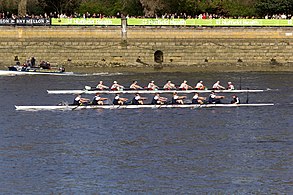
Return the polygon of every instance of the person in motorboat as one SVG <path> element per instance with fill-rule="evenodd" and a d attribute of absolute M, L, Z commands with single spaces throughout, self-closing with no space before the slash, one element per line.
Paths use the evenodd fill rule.
<path fill-rule="evenodd" d="M 96 94 L 93 99 L 92 101 L 92 105 L 103 105 L 105 100 L 109 99 L 107 98 L 105 98 L 101 97 L 99 93 L 96 93 Z"/>
<path fill-rule="evenodd" d="M 51 67 L 50 62 L 46 61 L 48 62 L 42 61 L 40 64 L 40 68 L 47 69 L 51 69 Z"/>
<path fill-rule="evenodd" d="M 213 85 L 212 89 L 213 87 L 213 90 L 225 90 L 225 86 L 224 88 L 221 84 L 220 86 L 220 81 L 218 81 Z"/>
<path fill-rule="evenodd" d="M 102 90 L 109 89 L 109 87 L 103 84 L 103 81 L 102 80 L 98 82 L 100 83 L 96 86 L 97 89 Z"/>
<path fill-rule="evenodd" d="M 230 90 L 235 90 L 235 88 L 233 84 L 231 83 L 233 82 L 228 82 L 228 86 L 227 89 Z"/>
<path fill-rule="evenodd" d="M 151 104 L 157 105 L 161 105 L 166 103 L 168 99 L 165 97 L 161 97 L 159 93 L 156 93 L 153 98 Z"/>
<path fill-rule="evenodd" d="M 33 68 L 34 68 L 36 64 L 36 60 L 34 56 L 32 56 L 30 60 L 31 66 Z"/>
<path fill-rule="evenodd" d="M 136 93 L 132 100 L 132 104 L 137 105 L 142 105 L 145 103 L 143 101 L 147 99 L 148 98 L 142 97 L 141 97 L 139 93 Z"/>
<path fill-rule="evenodd" d="M 118 94 L 116 94 L 114 98 L 113 103 L 115 105 L 122 105 L 129 99 L 125 98 L 120 97 L 120 95 Z"/>
<path fill-rule="evenodd" d="M 142 87 L 137 84 L 138 83 L 135 79 L 135 81 L 133 81 L 129 88 L 133 90 L 142 89 L 144 88 Z"/>
<path fill-rule="evenodd" d="M 148 90 L 157 90 L 160 88 L 153 82 L 155 81 L 151 81 L 148 85 L 148 87 L 147 85 Z"/>
<path fill-rule="evenodd" d="M 174 85 L 169 79 L 167 82 L 163 87 L 163 89 L 167 90 L 176 89 L 175 83 Z"/>
<path fill-rule="evenodd" d="M 213 104 L 220 104 L 221 103 L 221 99 L 223 99 L 226 97 L 224 96 L 220 96 L 216 95 L 214 91 L 212 91 L 209 96 L 208 99 L 208 103 Z"/>
<path fill-rule="evenodd" d="M 205 97 L 201 97 L 200 98 L 199 93 L 195 93 L 192 99 L 192 104 L 204 104 L 206 99 Z"/>
<path fill-rule="evenodd" d="M 193 89 L 190 85 L 188 85 L 186 80 L 184 80 L 183 83 L 182 82 L 179 88 L 180 90 L 184 90 Z"/>
<path fill-rule="evenodd" d="M 81 95 L 82 94 L 79 94 L 74 98 L 73 105 L 79 105 L 77 106 L 85 105 L 89 105 L 87 104 L 91 101 L 90 100 L 86 98 L 82 98 Z"/>
<path fill-rule="evenodd" d="M 177 92 L 174 92 L 172 98 L 172 104 L 184 104 L 184 101 L 183 100 L 187 97 L 185 96 L 178 96 Z"/>
<path fill-rule="evenodd" d="M 238 96 L 234 94 L 232 97 L 231 104 L 240 104 L 240 100 Z"/>
<path fill-rule="evenodd" d="M 111 85 L 111 90 L 116 91 L 120 91 L 124 89 L 124 86 L 123 86 L 117 83 L 119 82 L 115 81 L 114 80 L 112 87 Z"/>
<path fill-rule="evenodd" d="M 195 87 L 196 90 L 205 90 L 205 87 L 202 80 L 200 82 L 199 80 Z"/>

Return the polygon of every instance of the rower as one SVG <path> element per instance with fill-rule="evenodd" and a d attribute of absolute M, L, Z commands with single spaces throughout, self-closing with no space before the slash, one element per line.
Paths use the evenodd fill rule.
<path fill-rule="evenodd" d="M 166 90 L 176 89 L 175 83 L 174 85 L 169 79 L 166 84 L 165 84 L 163 88 Z"/>
<path fill-rule="evenodd" d="M 103 82 L 104 81 L 99 81 L 99 83 L 96 87 L 97 89 L 102 90 L 109 89 L 109 87 L 104 85 Z"/>
<path fill-rule="evenodd" d="M 156 93 L 153 98 L 151 104 L 156 105 L 161 105 L 166 103 L 167 99 L 166 97 L 161 97 L 159 93 Z"/>
<path fill-rule="evenodd" d="M 183 83 L 182 82 L 179 88 L 181 90 L 186 90 L 191 89 L 193 88 L 189 85 L 188 85 L 186 80 L 184 80 Z"/>
<path fill-rule="evenodd" d="M 233 84 L 231 83 L 233 82 L 228 82 L 228 86 L 227 89 L 230 90 L 235 90 L 235 88 Z"/>
<path fill-rule="evenodd" d="M 221 103 L 221 99 L 225 98 L 225 96 L 217 96 L 213 90 L 209 96 L 208 101 L 208 103 L 213 104 L 220 104 Z"/>
<path fill-rule="evenodd" d="M 124 89 L 124 86 L 123 86 L 117 83 L 119 82 L 115 81 L 114 80 L 112 87 L 111 85 L 111 90 L 116 91 L 120 91 Z"/>
<path fill-rule="evenodd" d="M 125 98 L 121 98 L 119 94 L 116 94 L 114 98 L 113 103 L 115 105 L 122 105 L 129 99 Z"/>
<path fill-rule="evenodd" d="M 195 87 L 196 90 L 205 90 L 205 85 L 204 87 L 203 81 L 198 81 L 198 82 Z"/>
<path fill-rule="evenodd" d="M 226 88 L 220 85 L 220 81 L 217 81 L 213 86 L 212 88 L 215 90 L 222 90 L 220 89 L 224 90 Z"/>
<path fill-rule="evenodd" d="M 173 95 L 172 100 L 172 104 L 184 104 L 183 98 L 184 100 L 186 98 L 186 96 L 178 96 L 177 92 L 174 92 Z"/>
<path fill-rule="evenodd" d="M 234 94 L 232 97 L 231 105 L 232 104 L 240 104 L 240 100 L 238 96 Z"/>
<path fill-rule="evenodd" d="M 80 105 L 78 106 L 83 105 L 87 105 L 88 104 L 90 100 L 86 98 L 82 98 L 80 94 L 78 94 L 75 98 L 73 102 L 73 105 Z"/>
<path fill-rule="evenodd" d="M 139 89 L 144 89 L 142 87 L 138 85 L 136 80 L 134 81 L 133 82 L 130 86 L 130 89 L 136 90 Z"/>
<path fill-rule="evenodd" d="M 109 98 L 104 98 L 100 97 L 100 94 L 98 93 L 97 92 L 92 101 L 92 105 L 102 105 L 105 103 L 103 101 L 107 100 Z"/>
<path fill-rule="evenodd" d="M 207 99 L 204 97 L 200 97 L 198 93 L 195 93 L 192 99 L 192 104 L 204 104 L 204 101 Z"/>
<path fill-rule="evenodd" d="M 148 87 L 147 85 L 148 90 L 157 90 L 160 88 L 156 85 L 155 85 L 154 81 L 151 81 L 148 85 Z"/>
<path fill-rule="evenodd" d="M 137 105 L 143 105 L 144 104 L 143 100 L 147 99 L 145 97 L 141 97 L 139 93 L 136 93 L 133 99 L 132 100 L 132 104 Z"/>

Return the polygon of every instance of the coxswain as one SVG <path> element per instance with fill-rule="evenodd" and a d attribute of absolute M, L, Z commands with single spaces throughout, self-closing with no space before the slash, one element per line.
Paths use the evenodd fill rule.
<path fill-rule="evenodd" d="M 167 99 L 166 97 L 161 97 L 159 93 L 156 93 L 153 98 L 151 104 L 156 105 L 161 105 L 166 103 Z"/>
<path fill-rule="evenodd" d="M 208 103 L 213 104 L 220 104 L 221 103 L 221 99 L 225 98 L 225 96 L 217 96 L 213 90 L 209 96 L 208 101 Z"/>
<path fill-rule="evenodd" d="M 184 80 L 183 83 L 182 82 L 179 88 L 181 90 L 186 90 L 191 89 L 193 88 L 189 85 L 188 85 L 186 80 Z"/>
<path fill-rule="evenodd" d="M 153 82 L 155 81 L 151 81 L 148 85 L 148 87 L 147 85 L 148 90 L 157 90 L 160 88 Z"/>
<path fill-rule="evenodd" d="M 129 99 L 125 98 L 121 98 L 119 94 L 116 94 L 114 98 L 113 103 L 115 105 L 122 105 Z"/>
<path fill-rule="evenodd" d="M 204 97 L 200 97 L 198 93 L 195 93 L 192 99 L 192 104 L 204 104 L 204 101 L 207 99 Z"/>
<path fill-rule="evenodd" d="M 137 84 L 138 82 L 136 80 L 134 81 L 133 82 L 130 86 L 129 88 L 135 90 L 139 89 L 143 89 L 143 87 L 142 87 Z"/>
<path fill-rule="evenodd" d="M 233 84 L 231 83 L 233 82 L 228 82 L 228 86 L 227 89 L 230 90 L 235 90 L 235 88 Z"/>
<path fill-rule="evenodd" d="M 164 85 L 163 89 L 167 90 L 176 89 L 175 83 L 174 85 L 169 79 L 165 85 Z"/>
<path fill-rule="evenodd" d="M 147 99 L 145 97 L 141 97 L 139 93 L 136 93 L 132 100 L 132 104 L 137 105 L 143 105 L 144 104 L 143 100 Z"/>
<path fill-rule="evenodd" d="M 87 105 L 88 104 L 90 100 L 86 98 L 82 98 L 80 94 L 78 94 L 75 98 L 73 102 L 73 105 L 80 105 L 78 106 L 83 105 Z"/>
<path fill-rule="evenodd" d="M 213 90 L 223 90 L 226 88 L 220 85 L 220 81 L 218 81 L 213 85 L 212 89 L 213 87 Z"/>
<path fill-rule="evenodd" d="M 102 90 L 109 89 L 109 87 L 104 85 L 103 82 L 104 81 L 99 81 L 99 83 L 96 87 L 97 89 Z"/>
<path fill-rule="evenodd" d="M 203 81 L 198 81 L 198 82 L 195 87 L 196 90 L 205 90 L 205 85 L 204 87 Z"/>
<path fill-rule="evenodd" d="M 232 104 L 240 104 L 240 100 L 239 97 L 234 94 L 232 97 L 231 105 Z"/>
<path fill-rule="evenodd" d="M 117 81 L 114 81 L 112 87 L 111 85 L 111 90 L 116 91 L 120 91 L 124 89 L 124 86 L 120 85 L 119 85 Z"/>
<path fill-rule="evenodd" d="M 97 92 L 92 101 L 92 105 L 102 105 L 105 103 L 103 101 L 107 100 L 109 98 L 104 98 L 100 97 L 100 94 L 98 93 Z"/>
<path fill-rule="evenodd" d="M 186 96 L 178 96 L 177 92 L 174 92 L 173 95 L 172 100 L 172 104 L 184 104 L 183 98 L 184 100 L 186 98 Z"/>

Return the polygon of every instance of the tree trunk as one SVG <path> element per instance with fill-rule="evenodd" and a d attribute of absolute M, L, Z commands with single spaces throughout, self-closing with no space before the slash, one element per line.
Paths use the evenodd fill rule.
<path fill-rule="evenodd" d="M 144 9 L 144 12 L 145 16 L 153 16 L 151 17 L 155 16 L 156 12 L 156 10 L 160 10 L 162 7 L 162 5 L 161 0 L 140 0 L 140 2 L 142 5 Z"/>
<path fill-rule="evenodd" d="M 21 16 L 25 16 L 27 11 L 26 6 L 27 8 L 27 0 L 19 0 L 18 9 L 18 15 Z"/>

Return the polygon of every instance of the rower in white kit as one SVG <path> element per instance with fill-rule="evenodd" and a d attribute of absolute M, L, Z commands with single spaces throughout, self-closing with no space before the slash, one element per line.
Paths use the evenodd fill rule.
<path fill-rule="evenodd" d="M 103 81 L 99 81 L 99 83 L 96 87 L 97 89 L 102 90 L 109 89 L 109 87 L 103 84 Z"/>
<path fill-rule="evenodd" d="M 124 86 L 123 86 L 117 83 L 119 82 L 115 81 L 114 80 L 112 87 L 111 85 L 111 90 L 116 91 L 120 91 L 124 89 Z"/>
<path fill-rule="evenodd" d="M 213 90 L 225 90 L 225 86 L 224 88 L 221 84 L 220 86 L 220 81 L 218 81 L 213 85 L 212 89 L 213 87 Z"/>
<path fill-rule="evenodd" d="M 160 88 L 154 83 L 156 82 L 152 81 L 148 84 L 148 87 L 147 85 L 148 90 L 157 90 Z"/>
<path fill-rule="evenodd" d="M 143 89 L 143 87 L 139 86 L 137 81 L 136 80 L 134 81 L 133 82 L 130 86 L 130 89 L 136 90 L 139 89 Z"/>
<path fill-rule="evenodd" d="M 195 87 L 196 90 L 205 90 L 205 85 L 204 87 L 203 81 L 198 81 L 198 82 Z"/>
<path fill-rule="evenodd" d="M 164 85 L 163 89 L 168 90 L 176 89 L 175 83 L 174 85 L 169 79 L 165 85 Z"/>
<path fill-rule="evenodd" d="M 235 90 L 235 88 L 233 84 L 231 83 L 233 82 L 228 82 L 228 86 L 227 89 L 230 90 Z"/>
<path fill-rule="evenodd" d="M 184 80 L 183 83 L 182 82 L 179 88 L 181 90 L 186 90 L 191 89 L 193 88 L 189 85 L 188 85 L 186 80 Z"/>

